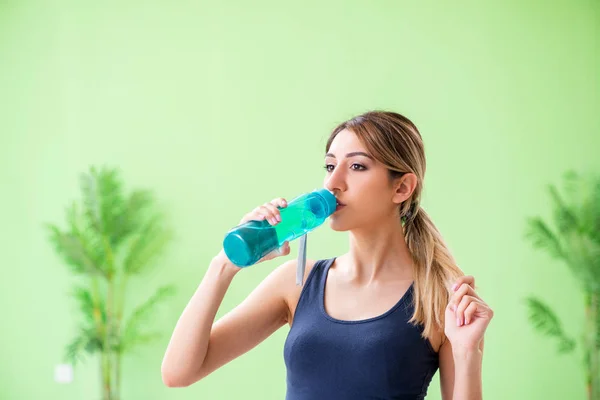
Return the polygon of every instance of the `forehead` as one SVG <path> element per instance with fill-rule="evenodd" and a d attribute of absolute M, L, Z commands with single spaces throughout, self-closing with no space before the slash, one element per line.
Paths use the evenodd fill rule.
<path fill-rule="evenodd" d="M 339 151 L 361 151 L 366 152 L 366 148 L 358 138 L 355 133 L 347 129 L 344 129 L 338 133 L 332 142 L 329 151 L 331 153 L 335 153 Z"/>

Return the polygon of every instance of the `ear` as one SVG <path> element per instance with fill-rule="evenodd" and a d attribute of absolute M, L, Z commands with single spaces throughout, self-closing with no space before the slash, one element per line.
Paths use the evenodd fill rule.
<path fill-rule="evenodd" d="M 402 176 L 398 178 L 394 181 L 394 187 L 395 189 L 392 201 L 397 204 L 400 204 L 410 197 L 413 193 L 417 185 L 418 181 L 417 176 L 413 173 L 407 173 Z"/>

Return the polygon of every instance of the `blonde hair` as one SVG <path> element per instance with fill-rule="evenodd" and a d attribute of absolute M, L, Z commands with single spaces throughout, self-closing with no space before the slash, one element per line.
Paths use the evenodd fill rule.
<path fill-rule="evenodd" d="M 417 184 L 411 196 L 399 206 L 399 214 L 404 227 L 405 239 L 414 261 L 414 313 L 409 322 L 423 325 L 423 337 L 431 339 L 436 331 L 443 333 L 445 311 L 451 291 L 450 286 L 457 277 L 464 275 L 457 265 L 442 236 L 427 214 L 419 204 L 421 197 L 426 166 L 423 141 L 418 129 L 409 119 L 397 113 L 384 111 L 370 111 L 340 124 L 332 132 L 325 147 L 327 152 L 337 134 L 345 129 L 352 131 L 366 147 L 370 154 L 389 169 L 391 180 L 410 172 L 417 176 Z"/>

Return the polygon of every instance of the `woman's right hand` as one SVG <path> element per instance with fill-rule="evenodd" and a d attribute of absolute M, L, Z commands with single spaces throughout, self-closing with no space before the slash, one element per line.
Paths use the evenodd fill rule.
<path fill-rule="evenodd" d="M 250 221 L 258 221 L 267 220 L 271 226 L 277 225 L 281 220 L 280 211 L 278 207 L 283 208 L 287 207 L 287 201 L 283 198 L 276 198 L 276 199 L 257 207 L 246 215 L 240 220 L 239 225 L 243 224 Z M 285 241 L 281 247 L 266 255 L 254 264 L 256 264 L 279 257 L 288 255 L 290 252 L 289 242 Z M 224 250 L 221 250 L 220 256 L 226 257 Z"/>

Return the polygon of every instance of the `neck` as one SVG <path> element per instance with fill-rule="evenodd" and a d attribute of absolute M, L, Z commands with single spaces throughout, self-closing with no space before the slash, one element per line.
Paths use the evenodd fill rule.
<path fill-rule="evenodd" d="M 350 231 L 349 239 L 351 248 L 341 261 L 343 272 L 347 275 L 348 279 L 360 284 L 366 284 L 377 281 L 392 279 L 413 279 L 413 263 L 411 254 L 406 243 L 403 228 L 400 221 L 390 218 L 383 222 L 378 222 L 368 227 Z"/>

